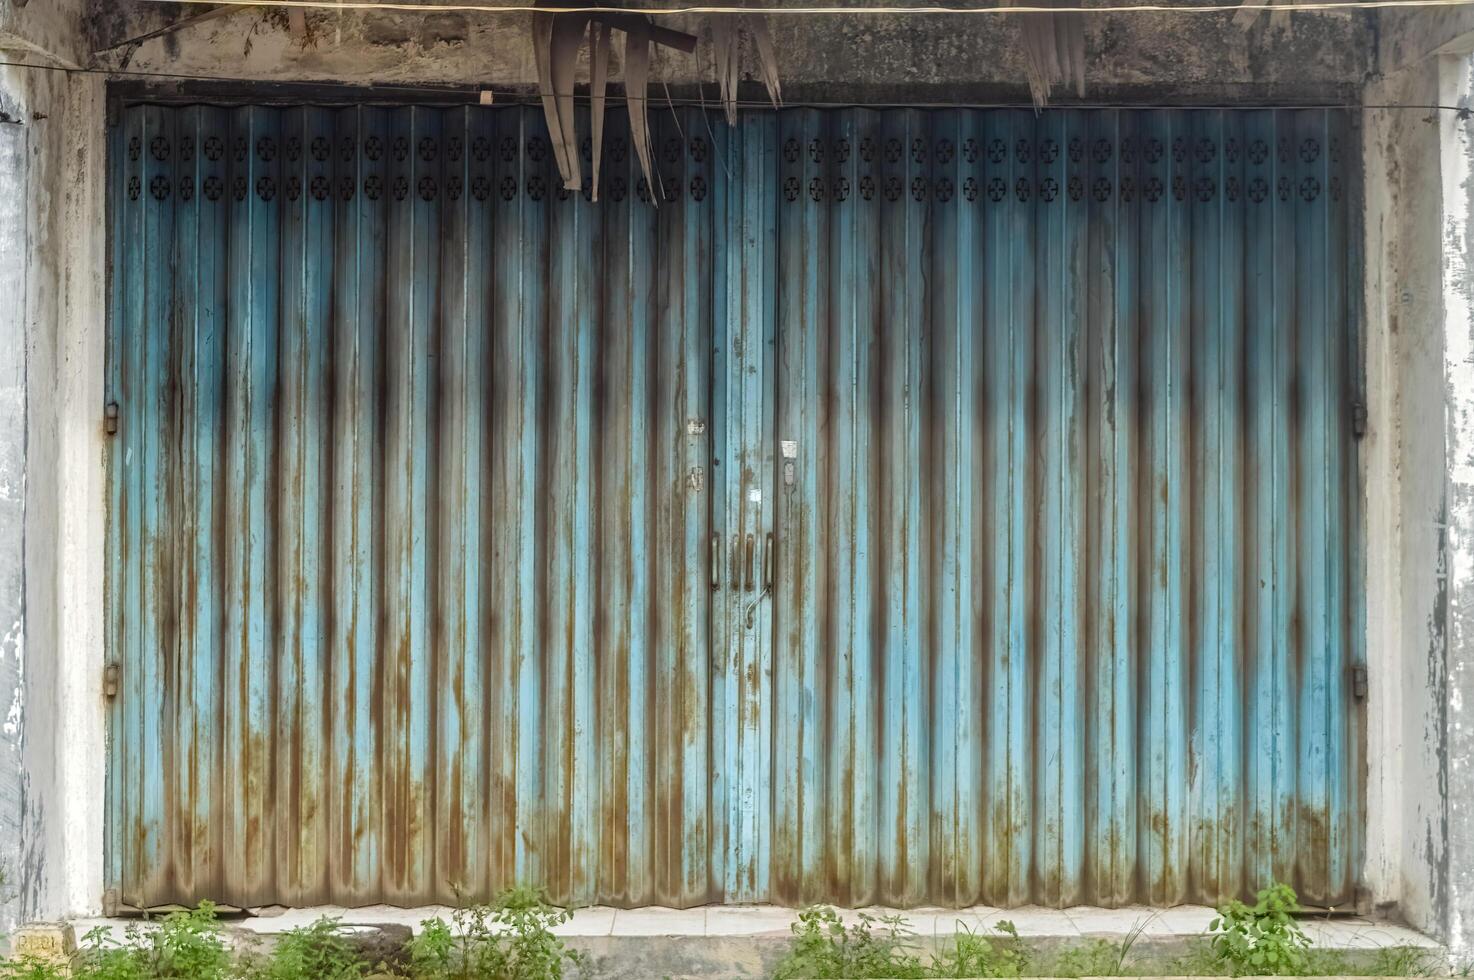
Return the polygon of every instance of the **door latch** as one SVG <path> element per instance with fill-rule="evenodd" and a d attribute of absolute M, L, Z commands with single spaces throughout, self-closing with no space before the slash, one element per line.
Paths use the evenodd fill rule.
<path fill-rule="evenodd" d="M 709 557 L 710 569 L 710 586 L 713 591 L 718 591 L 720 587 L 720 555 L 721 549 L 720 545 L 721 535 L 714 533 L 710 536 L 710 553 Z"/>

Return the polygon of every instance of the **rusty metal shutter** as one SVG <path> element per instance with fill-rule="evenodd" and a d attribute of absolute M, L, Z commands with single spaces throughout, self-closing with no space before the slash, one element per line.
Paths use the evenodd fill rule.
<path fill-rule="evenodd" d="M 119 418 L 109 457 L 109 657 L 120 669 L 109 774 L 108 884 L 132 907 L 209 898 L 234 905 L 454 901 L 527 880 L 561 901 L 685 905 L 716 901 L 1050 904 L 1209 901 L 1281 877 L 1314 902 L 1345 904 L 1360 873 L 1362 729 L 1355 694 L 1363 654 L 1355 407 L 1360 385 L 1349 121 L 1328 111 L 799 111 L 750 115 L 733 131 L 693 110 L 656 116 L 656 187 L 643 182 L 623 128 L 607 137 L 600 195 L 561 189 L 535 109 L 132 106 L 112 132 L 110 394 Z"/>

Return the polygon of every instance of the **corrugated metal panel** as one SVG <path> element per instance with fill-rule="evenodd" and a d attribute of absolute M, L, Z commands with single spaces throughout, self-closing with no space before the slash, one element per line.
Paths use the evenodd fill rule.
<path fill-rule="evenodd" d="M 1358 374 L 1341 116 L 1321 112 L 859 113 L 785 113 L 775 185 L 786 189 L 779 234 L 777 437 L 800 444 L 794 484 L 780 487 L 777 520 L 784 563 L 777 590 L 774 893 L 788 900 L 999 905 L 1211 901 L 1283 878 L 1314 903 L 1346 904 L 1357 880 L 1361 823 L 1359 715 L 1347 683 L 1361 656 L 1358 483 L 1351 419 Z"/>
<path fill-rule="evenodd" d="M 238 905 L 443 901 L 532 880 L 561 900 L 687 905 L 716 900 L 993 904 L 1210 900 L 1282 877 L 1312 901 L 1345 904 L 1359 874 L 1361 730 L 1349 674 L 1362 660 L 1359 490 L 1350 412 L 1360 383 L 1345 118 L 1326 112 L 791 112 L 750 115 L 732 132 L 699 113 L 657 113 L 658 210 L 619 129 L 607 140 L 600 203 L 559 189 L 539 115 L 526 109 L 134 107 L 114 131 L 111 396 L 122 408 L 111 458 L 110 650 L 123 669 L 110 774 L 109 880 L 133 906 L 208 897 Z"/>

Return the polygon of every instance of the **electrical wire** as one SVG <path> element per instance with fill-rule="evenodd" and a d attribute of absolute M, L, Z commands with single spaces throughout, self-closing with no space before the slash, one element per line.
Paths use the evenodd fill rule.
<path fill-rule="evenodd" d="M 182 6 L 219 5 L 346 12 L 357 10 L 431 13 L 442 12 L 504 14 L 544 13 L 645 15 L 655 17 L 700 14 L 827 15 L 850 16 L 925 14 L 930 15 L 1003 15 L 1027 13 L 1221 13 L 1268 9 L 1266 5 L 1216 2 L 1199 5 L 1180 5 L 1148 2 L 1098 6 L 1043 6 L 1033 5 L 969 7 L 931 4 L 910 6 L 889 4 L 875 6 L 813 5 L 788 7 L 689 5 L 666 7 L 620 7 L 601 4 L 554 4 L 546 6 L 518 3 L 503 5 L 465 2 L 418 3 L 407 0 L 149 0 L 149 2 Z M 1433 8 L 1470 6 L 1474 0 L 1297 0 L 1272 8 L 1279 12 L 1289 12 L 1397 8 Z"/>

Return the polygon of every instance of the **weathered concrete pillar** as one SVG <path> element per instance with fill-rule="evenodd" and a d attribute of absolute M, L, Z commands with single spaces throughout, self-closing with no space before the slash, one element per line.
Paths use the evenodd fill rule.
<path fill-rule="evenodd" d="M 1439 58 L 1439 103 L 1460 108 L 1459 113 L 1440 112 L 1442 282 L 1444 418 L 1446 471 L 1442 576 L 1445 611 L 1443 627 L 1443 691 L 1435 691 L 1433 717 L 1441 730 L 1446 824 L 1443 918 L 1449 944 L 1461 953 L 1474 954 L 1474 128 L 1467 113 L 1474 104 L 1474 58 L 1463 52 Z"/>
<path fill-rule="evenodd" d="M 25 5 L 0 0 L 0 60 L 32 66 L 0 65 L 0 869 L 0 929 L 14 922 L 97 911 L 101 905 L 106 734 L 100 686 L 102 643 L 103 440 L 101 414 L 105 330 L 104 101 L 100 77 L 62 70 L 86 59 L 81 0 Z"/>
<path fill-rule="evenodd" d="M 1369 711 L 1368 880 L 1377 901 L 1394 905 L 1410 923 L 1449 943 L 1457 959 L 1474 959 L 1474 125 L 1466 110 L 1474 104 L 1474 61 L 1469 33 L 1444 41 L 1451 23 L 1407 17 L 1384 24 L 1383 75 L 1368 88 L 1365 143 L 1368 326 L 1367 365 L 1371 421 L 1366 450 L 1369 642 L 1372 676 Z"/>

